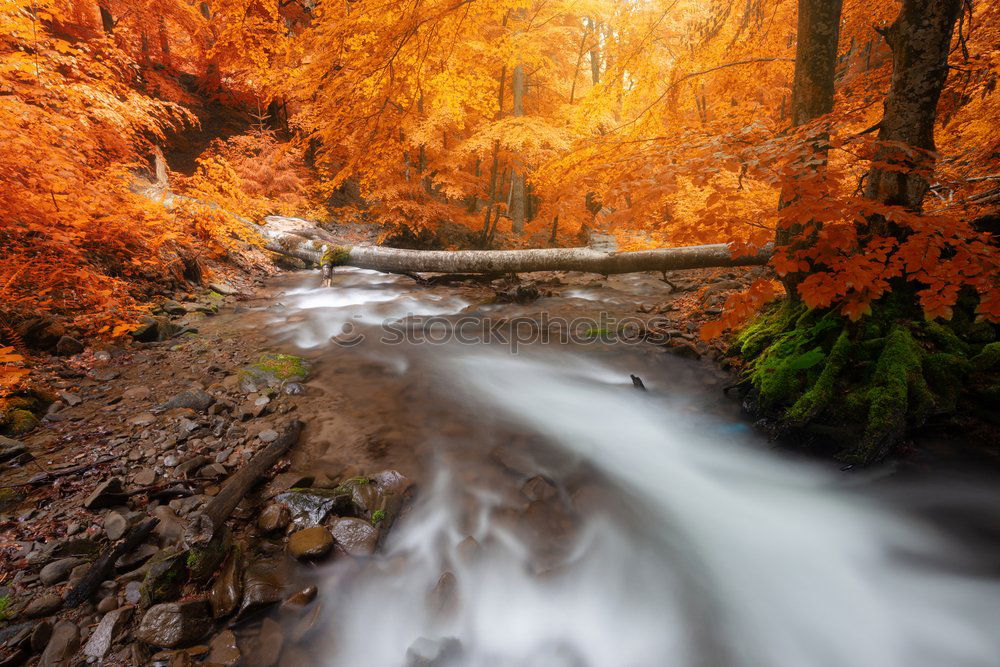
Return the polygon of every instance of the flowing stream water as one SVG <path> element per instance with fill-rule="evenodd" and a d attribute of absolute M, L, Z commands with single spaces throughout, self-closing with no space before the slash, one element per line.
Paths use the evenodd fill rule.
<path fill-rule="evenodd" d="M 608 309 L 625 311 L 663 287 L 645 275 L 563 292 L 528 305 L 479 305 L 468 290 L 417 286 L 407 278 L 345 269 L 332 289 L 318 289 L 316 275 L 295 274 L 279 279 L 280 305 L 267 311 L 275 340 L 316 360 L 319 384 L 345 389 L 406 440 L 418 491 L 376 557 L 360 564 L 346 558 L 321 567 L 322 630 L 312 646 L 318 664 L 334 666 L 646 667 L 987 667 L 1000 665 L 1000 592 L 995 545 L 972 539 L 987 536 L 982 518 L 1000 517 L 995 493 L 963 482 L 900 483 L 841 473 L 837 468 L 778 455 L 741 417 L 738 406 L 721 393 L 727 379 L 707 364 L 678 358 L 647 345 L 526 342 L 513 353 L 510 343 L 443 340 L 444 324 Z M 434 342 L 400 335 L 406 322 Z M 648 391 L 634 389 L 629 375 L 640 375 Z"/>

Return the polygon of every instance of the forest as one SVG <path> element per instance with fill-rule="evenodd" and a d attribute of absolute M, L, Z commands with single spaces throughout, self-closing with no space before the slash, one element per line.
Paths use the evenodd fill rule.
<path fill-rule="evenodd" d="M 577 497 L 598 487 L 624 542 L 643 543 L 655 530 L 631 531 L 630 494 L 649 499 L 652 520 L 685 512 L 637 468 L 666 470 L 688 451 L 654 443 L 680 437 L 665 415 L 702 414 L 690 437 L 732 439 L 849 470 L 995 468 L 1000 457 L 1000 1 L 981 0 L 3 0 L 0 10 L 0 652 L 3 664 L 76 665 L 81 653 L 105 664 L 313 664 L 434 665 L 819 665 L 817 643 L 779 650 L 771 627 L 752 627 L 722 571 L 704 563 L 720 608 L 679 595 L 692 636 L 669 646 L 636 640 L 634 654 L 582 630 L 597 615 L 567 620 L 568 635 L 536 599 L 538 581 L 512 577 L 538 625 L 504 654 L 455 608 L 503 623 L 501 589 L 464 589 L 460 561 L 486 583 L 503 571 L 467 560 L 468 542 L 456 540 L 427 563 L 407 552 L 405 567 L 436 611 L 388 619 L 385 647 L 361 647 L 364 624 L 338 608 L 393 595 L 384 575 L 344 565 L 393 554 L 444 525 L 440 506 L 463 506 L 451 531 L 488 553 L 505 520 L 522 526 L 532 573 L 562 571 L 574 544 L 605 568 L 628 557 L 580 547 L 593 524 Z M 580 343 L 501 358 L 481 342 L 471 351 L 450 339 L 442 356 L 410 341 L 403 350 L 375 342 L 380 323 L 474 325 L 511 332 L 541 316 L 587 323 Z M 807 573 L 830 585 L 859 563 L 834 562 L 846 542 L 906 551 L 875 521 L 883 505 L 855 514 L 811 467 L 799 477 L 747 461 L 744 466 L 784 489 L 803 483 L 844 533 Z M 829 665 L 995 665 L 1000 649 L 984 639 L 959 662 L 960 647 L 935 634 L 921 659 L 909 627 L 906 660 L 860 638 Z M 312 565 L 335 554 L 336 597 L 290 573 L 276 585 L 275 549 Z M 710 496 L 714 483 L 753 486 L 734 472 L 743 450 L 676 480 Z M 716 613 L 743 620 L 760 644 L 741 653 L 742 637 L 700 636 Z M 709 554 L 745 545 L 764 582 L 772 564 L 750 544 L 711 541 L 694 526 L 682 539 Z M 660 405 L 586 394 L 604 382 L 599 363 Z M 751 517 L 783 516 L 778 543 L 799 523 L 760 494 L 743 509 Z M 498 469 L 526 509 L 466 497 L 477 483 L 506 499 Z M 971 597 L 940 612 L 975 634 Z M 466 467 L 444 465 L 461 439 L 477 443 Z M 624 321 L 659 361 L 623 348 Z M 620 441 L 634 468 L 622 471 L 600 444 Z M 596 606 L 618 599 L 596 583 L 578 594 Z M 911 602 L 886 592 L 883 610 L 898 614 Z M 883 590 L 872 569 L 847 584 Z M 567 448 L 589 461 L 586 473 L 564 462 Z M 475 534 L 474 507 L 494 517 Z M 650 617 L 639 604 L 633 626 L 646 629 Z M 572 607 L 572 594 L 558 588 L 551 598 Z M 335 641 L 313 629 L 343 626 Z M 774 599 L 775 623 L 792 613 Z M 994 596 L 975 609 L 998 609 Z"/>

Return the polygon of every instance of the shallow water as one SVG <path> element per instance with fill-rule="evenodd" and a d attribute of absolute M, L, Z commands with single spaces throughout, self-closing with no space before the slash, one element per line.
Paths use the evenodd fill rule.
<path fill-rule="evenodd" d="M 284 276 L 281 305 L 268 313 L 276 341 L 305 350 L 323 367 L 339 368 L 358 358 L 380 370 L 366 391 L 392 393 L 399 399 L 379 413 L 410 437 L 420 469 L 402 471 L 421 482 L 414 501 L 391 531 L 382 554 L 366 563 L 339 561 L 320 571 L 323 619 L 310 648 L 316 664 L 385 666 L 418 665 L 523 666 L 982 667 L 1000 665 L 999 598 L 995 550 L 970 541 L 986 529 L 976 517 L 999 516 L 996 494 L 972 483 L 927 479 L 908 486 L 844 475 L 831 467 L 790 459 L 770 451 L 720 391 L 726 379 L 708 365 L 669 356 L 650 346 L 599 342 L 562 344 L 523 343 L 515 354 L 506 342 L 399 341 L 401 330 L 422 332 L 467 318 L 472 332 L 489 319 L 579 313 L 580 303 L 620 313 L 656 293 L 656 280 L 644 275 L 566 291 L 525 306 L 480 305 L 473 291 L 419 287 L 406 278 L 346 269 L 331 289 L 315 289 L 316 275 Z M 320 373 L 320 381 L 332 384 L 350 376 Z M 633 389 L 630 373 L 642 377 L 648 392 Z"/>

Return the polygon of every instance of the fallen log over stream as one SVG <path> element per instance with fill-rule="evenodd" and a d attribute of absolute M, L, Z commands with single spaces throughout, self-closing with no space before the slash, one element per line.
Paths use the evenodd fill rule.
<path fill-rule="evenodd" d="M 378 246 L 352 246 L 345 264 L 356 267 L 401 274 L 426 273 L 503 274 L 542 271 L 576 271 L 608 275 L 612 274 L 704 268 L 761 265 L 767 263 L 771 253 L 770 246 L 752 255 L 735 256 L 727 243 L 618 253 L 611 249 L 591 247 L 513 250 L 431 251 L 401 249 Z M 318 247 L 323 243 L 338 243 L 334 235 L 305 220 L 272 216 L 265 219 L 266 224 L 258 229 L 265 238 L 267 250 L 319 264 L 322 253 Z"/>

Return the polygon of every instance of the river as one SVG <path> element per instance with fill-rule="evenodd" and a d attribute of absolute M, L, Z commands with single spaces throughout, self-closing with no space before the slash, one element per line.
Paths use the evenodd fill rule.
<path fill-rule="evenodd" d="M 996 554 L 972 539 L 990 537 L 982 517 L 999 517 L 997 495 L 975 482 L 943 478 L 897 481 L 879 474 L 844 474 L 834 466 L 777 454 L 741 417 L 738 404 L 722 395 L 727 377 L 705 362 L 677 358 L 649 345 L 606 341 L 599 311 L 622 317 L 663 287 L 650 276 L 632 276 L 568 288 L 530 304 L 483 305 L 469 289 L 419 286 L 406 278 L 343 268 L 331 289 L 318 289 L 315 274 L 289 274 L 278 279 L 279 303 L 266 311 L 270 339 L 311 358 L 320 372 L 311 384 L 350 394 L 404 446 L 393 461 L 419 483 L 414 501 L 397 521 L 379 556 L 365 562 L 337 561 L 318 570 L 323 616 L 311 649 L 319 664 L 338 666 L 641 667 L 984 667 L 1000 665 L 1000 596 Z M 541 312 L 559 318 L 586 314 L 598 323 L 570 341 L 540 340 Z M 524 325 L 523 342 L 501 334 Z M 630 375 L 640 377 L 647 391 L 634 387 Z"/>

